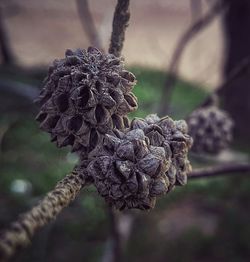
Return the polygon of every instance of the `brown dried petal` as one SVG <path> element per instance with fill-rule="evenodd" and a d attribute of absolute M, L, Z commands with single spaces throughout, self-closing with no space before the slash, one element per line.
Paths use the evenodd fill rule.
<path fill-rule="evenodd" d="M 121 173 L 120 174 L 126 178 L 128 178 L 131 173 L 133 169 L 133 163 L 129 161 L 122 161 L 118 160 L 115 162 L 117 170 Z"/>
<path fill-rule="evenodd" d="M 147 126 L 148 128 L 148 125 L 145 120 L 138 118 L 134 118 L 131 122 L 131 129 L 140 129 L 144 130 Z"/>
<path fill-rule="evenodd" d="M 113 127 L 119 129 L 119 130 L 123 130 L 125 128 L 124 124 L 123 117 L 122 117 L 118 115 L 115 114 L 113 115 L 112 116 Z"/>
<path fill-rule="evenodd" d="M 140 140 L 144 140 L 145 138 L 144 132 L 140 129 L 134 129 L 136 130 L 132 130 L 126 133 L 126 137 L 128 141 Z"/>
<path fill-rule="evenodd" d="M 107 134 L 107 136 L 106 134 L 103 141 L 103 145 L 106 150 L 112 154 L 116 151 L 117 147 L 120 143 L 122 141 L 116 137 L 112 135 Z"/>
<path fill-rule="evenodd" d="M 125 99 L 132 109 L 133 110 L 135 110 L 136 109 L 138 105 L 137 104 L 137 100 L 136 96 L 132 93 L 128 93 L 130 94 L 125 94 L 124 97 Z"/>
<path fill-rule="evenodd" d="M 140 159 L 146 156 L 149 152 L 148 146 L 144 140 L 137 140 L 133 142 L 134 146 L 134 154 L 137 159 Z"/>
<path fill-rule="evenodd" d="M 149 132 L 146 132 L 145 135 L 149 138 L 150 142 L 151 145 L 156 146 L 162 146 L 163 143 L 165 139 L 163 135 L 161 135 L 158 131 L 154 130 L 153 130 Z"/>
<path fill-rule="evenodd" d="M 175 121 L 176 128 L 184 134 L 186 134 L 188 131 L 188 126 L 186 122 L 187 121 L 181 120 L 177 120 L 179 121 Z"/>
<path fill-rule="evenodd" d="M 169 185 L 169 181 L 168 181 L 167 177 L 161 177 L 155 180 L 154 181 L 151 187 L 150 194 L 152 196 L 159 196 L 164 194 L 167 193 Z"/>
<path fill-rule="evenodd" d="M 152 154 L 150 153 L 142 159 L 140 160 L 138 164 L 140 169 L 147 174 L 153 177 L 155 177 L 159 175 L 162 170 L 162 161 L 158 158 Z"/>
<path fill-rule="evenodd" d="M 119 184 L 113 184 L 115 185 L 111 185 L 113 186 L 111 187 L 109 196 L 115 200 L 119 199 L 120 198 L 123 196 L 123 192 L 121 191 L 120 186 Z"/>
<path fill-rule="evenodd" d="M 160 121 L 160 118 L 156 115 L 158 114 L 151 114 L 145 117 L 145 121 L 149 124 L 154 124 Z"/>
<path fill-rule="evenodd" d="M 123 160 L 127 160 L 134 161 L 134 156 L 135 158 L 134 152 L 134 148 L 132 143 L 128 141 L 124 141 L 126 142 L 121 143 L 117 149 L 116 152 L 119 158 Z"/>
<path fill-rule="evenodd" d="M 111 109 L 116 106 L 116 102 L 110 95 L 106 94 L 104 94 L 101 99 L 100 102 L 102 105 L 108 109 Z"/>

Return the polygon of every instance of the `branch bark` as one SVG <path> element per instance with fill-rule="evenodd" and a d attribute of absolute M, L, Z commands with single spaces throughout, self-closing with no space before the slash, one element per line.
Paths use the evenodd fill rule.
<path fill-rule="evenodd" d="M 215 17 L 222 13 L 226 9 L 227 5 L 217 1 L 211 9 L 204 16 L 199 19 L 186 30 L 179 40 L 172 56 L 169 66 L 168 71 L 168 75 L 165 82 L 161 101 L 160 106 L 158 111 L 161 116 L 166 114 L 169 110 L 169 103 L 171 94 L 174 86 L 176 82 L 178 73 L 177 72 L 180 61 L 183 53 L 188 43 L 199 33 L 213 21 Z"/>
<path fill-rule="evenodd" d="M 84 187 L 86 183 L 83 177 L 73 171 L 71 174 L 67 175 L 64 179 L 57 183 L 55 189 L 51 191 L 45 196 L 43 200 L 29 211 L 21 215 L 16 222 L 13 222 L 7 230 L 1 233 L 0 238 L 0 261 L 5 261 L 15 254 L 15 252 L 18 248 L 27 246 L 30 242 L 32 237 L 36 232 L 40 228 L 48 224 L 51 220 L 55 219 L 58 214 L 76 198 L 82 187 Z"/>
<path fill-rule="evenodd" d="M 94 23 L 94 21 L 90 11 L 89 4 L 88 0 L 78 0 L 76 1 L 77 5 L 77 8 L 80 20 L 83 28 L 86 33 L 87 34 L 91 44 L 92 45 L 100 50 L 103 50 L 99 35 Z"/>
<path fill-rule="evenodd" d="M 130 1 L 128 0 L 118 0 L 114 14 L 113 20 L 111 40 L 109 49 L 109 53 L 111 53 L 118 57 L 122 54 L 121 53 L 123 47 L 123 43 L 125 39 L 125 33 L 130 17 L 129 5 Z"/>
<path fill-rule="evenodd" d="M 230 164 L 226 165 L 219 165 L 219 166 L 203 168 L 194 170 L 190 173 L 189 172 L 188 178 L 193 180 L 194 179 L 204 178 L 209 177 L 215 177 L 225 175 L 231 175 L 237 173 L 250 173 L 250 164 Z"/>

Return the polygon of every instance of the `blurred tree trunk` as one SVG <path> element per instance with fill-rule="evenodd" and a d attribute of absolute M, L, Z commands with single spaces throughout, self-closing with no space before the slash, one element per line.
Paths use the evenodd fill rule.
<path fill-rule="evenodd" d="M 0 48 L 2 59 L 2 63 L 5 64 L 13 64 L 15 60 L 15 59 L 10 46 L 10 42 L 8 36 L 7 31 L 5 27 L 3 15 L 3 11 L 1 5 L 0 7 Z"/>
<path fill-rule="evenodd" d="M 243 59 L 250 56 L 250 0 L 222 0 L 230 4 L 228 9 L 224 17 L 224 24 L 226 43 L 225 63 L 224 72 L 225 79 L 229 76 L 231 71 L 236 68 L 238 64 L 240 64 Z M 250 129 L 250 121 L 249 123 L 250 115 L 250 70 L 247 70 L 247 72 L 224 88 L 221 93 L 225 109 L 231 114 L 235 122 L 235 132 L 238 138 L 245 138 L 249 137 Z"/>

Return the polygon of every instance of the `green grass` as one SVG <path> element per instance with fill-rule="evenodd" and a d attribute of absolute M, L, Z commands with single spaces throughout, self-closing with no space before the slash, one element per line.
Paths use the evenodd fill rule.
<path fill-rule="evenodd" d="M 148 114 L 157 112 L 161 100 L 162 92 L 166 78 L 166 73 L 162 71 L 148 68 L 131 67 L 130 69 L 136 76 L 137 80 L 137 84 L 134 89 L 134 93 L 138 98 L 138 103 L 139 107 L 137 111 L 130 116 L 144 117 Z M 192 111 L 195 107 L 201 103 L 207 95 L 206 91 L 198 86 L 192 85 L 192 84 L 182 80 L 177 80 L 176 85 L 174 86 L 170 104 L 171 114 L 175 119 L 180 118 L 186 117 L 188 113 Z M 168 103 L 168 99 L 166 97 L 166 103 Z"/>

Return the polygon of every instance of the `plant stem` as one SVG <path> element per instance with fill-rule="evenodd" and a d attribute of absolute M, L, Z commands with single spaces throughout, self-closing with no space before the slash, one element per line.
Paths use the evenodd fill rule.
<path fill-rule="evenodd" d="M 125 39 L 125 31 L 128 26 L 128 24 L 130 17 L 129 5 L 130 1 L 128 0 L 118 0 L 114 14 L 113 21 L 113 28 L 111 37 L 111 41 L 109 49 L 109 53 L 111 53 L 118 57 L 121 55 L 121 51 L 123 47 L 123 43 Z"/>
<path fill-rule="evenodd" d="M 223 175 L 231 175 L 235 173 L 249 173 L 250 171 L 250 164 L 246 164 L 232 164 L 222 165 L 211 167 L 203 168 L 194 170 L 188 175 L 189 179 L 196 179 L 210 177 L 215 177 Z"/>
<path fill-rule="evenodd" d="M 80 191 L 86 184 L 85 180 L 82 175 L 80 175 L 73 171 L 73 172 L 57 183 L 56 187 L 45 196 L 44 199 L 29 211 L 23 214 L 19 217 L 17 221 L 13 222 L 8 229 L 3 232 L 0 236 L 0 261 L 5 261 L 12 256 L 15 252 L 17 248 L 23 247 L 27 246 L 30 242 L 32 237 L 36 232 L 40 228 L 48 224 L 51 220 L 55 219 L 58 214 L 76 198 Z"/>

